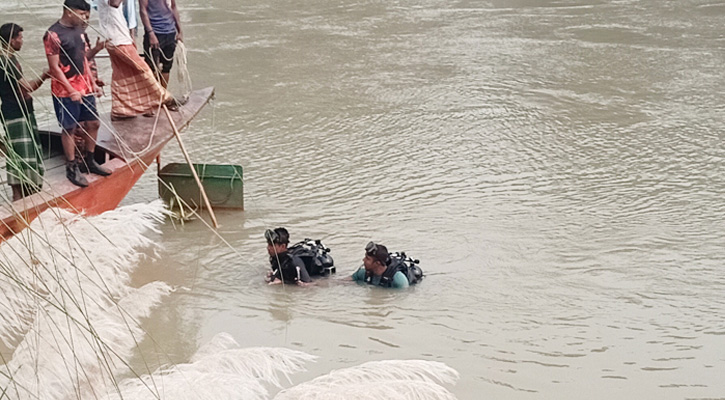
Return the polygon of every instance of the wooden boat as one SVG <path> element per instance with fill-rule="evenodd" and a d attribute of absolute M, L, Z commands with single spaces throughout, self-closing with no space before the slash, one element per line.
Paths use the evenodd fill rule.
<path fill-rule="evenodd" d="M 85 189 L 69 183 L 65 175 L 65 162 L 58 132 L 41 131 L 41 139 L 44 149 L 50 152 L 50 158 L 45 160 L 46 168 L 45 183 L 42 191 L 11 203 L 0 205 L 0 242 L 6 240 L 24 228 L 42 212 L 50 207 L 59 207 L 88 215 L 95 215 L 116 208 L 148 167 L 157 157 L 165 145 L 175 134 L 163 110 L 157 118 L 139 117 L 131 119 L 111 122 L 107 117 L 103 120 L 99 131 L 96 153 L 96 158 L 108 159 L 103 166 L 111 170 L 113 175 L 106 177 L 91 174 L 85 175 L 89 184 Z M 191 93 L 187 102 L 176 111 L 171 113 L 178 129 L 183 130 L 210 100 L 214 94 L 214 88 L 208 87 Z"/>

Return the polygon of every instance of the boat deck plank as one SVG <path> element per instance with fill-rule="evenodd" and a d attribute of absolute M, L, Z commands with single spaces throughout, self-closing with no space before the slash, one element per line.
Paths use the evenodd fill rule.
<path fill-rule="evenodd" d="M 98 145 L 111 153 L 128 161 L 161 143 L 165 143 L 174 135 L 163 109 L 159 111 L 155 117 L 146 117 L 140 116 L 135 118 L 117 121 L 108 120 L 103 123 L 98 136 Z M 193 93 L 185 104 L 176 111 L 170 112 L 179 130 L 183 130 L 191 121 L 198 112 L 208 101 L 213 92 L 213 88 L 207 88 Z M 111 125 L 114 129 L 108 129 Z"/>

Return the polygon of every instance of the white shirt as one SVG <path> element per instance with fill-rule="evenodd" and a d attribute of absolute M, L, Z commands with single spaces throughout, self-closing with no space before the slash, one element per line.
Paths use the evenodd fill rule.
<path fill-rule="evenodd" d="M 118 7 L 113 7 L 109 5 L 109 0 L 97 0 L 98 9 L 101 28 L 111 45 L 117 46 L 134 44 L 134 40 L 131 36 L 126 20 L 123 13 L 123 4 Z"/>
<path fill-rule="evenodd" d="M 137 8 L 136 4 L 136 0 L 125 0 L 122 7 L 125 7 L 124 15 L 126 19 L 127 23 L 129 29 L 133 29 L 138 27 L 137 14 L 136 8 Z"/>

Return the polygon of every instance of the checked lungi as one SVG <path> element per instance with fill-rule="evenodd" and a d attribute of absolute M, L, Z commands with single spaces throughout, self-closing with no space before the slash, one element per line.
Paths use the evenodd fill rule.
<path fill-rule="evenodd" d="M 35 191 L 39 190 L 42 186 L 43 180 L 43 176 L 45 171 L 40 144 L 37 125 L 34 115 L 31 113 L 25 117 L 4 121 L 4 126 L 6 135 L 3 139 L 6 146 L 6 160 L 7 180 L 9 185 L 22 185 Z"/>
<path fill-rule="evenodd" d="M 129 117 L 154 111 L 163 103 L 171 99 L 171 95 L 160 84 L 155 77 L 153 72 L 143 59 L 139 56 L 135 45 L 126 45 L 116 46 L 108 45 L 107 49 L 110 56 L 112 67 L 112 81 L 111 85 L 112 99 L 112 116 L 121 117 Z"/>

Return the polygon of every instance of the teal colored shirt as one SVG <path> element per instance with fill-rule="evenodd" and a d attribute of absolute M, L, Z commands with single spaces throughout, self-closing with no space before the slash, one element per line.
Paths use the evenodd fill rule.
<path fill-rule="evenodd" d="M 398 271 L 393 276 L 392 288 L 408 288 L 409 284 L 408 280 L 402 272 Z M 365 283 L 365 278 L 366 272 L 363 266 L 352 275 L 352 279 L 357 282 L 361 283 Z M 373 276 L 371 284 L 379 287 L 381 276 Z"/>

